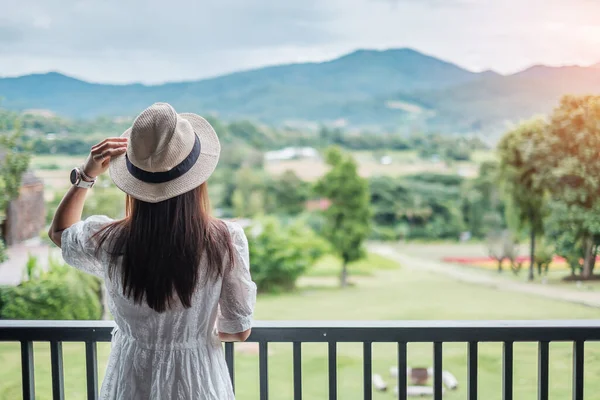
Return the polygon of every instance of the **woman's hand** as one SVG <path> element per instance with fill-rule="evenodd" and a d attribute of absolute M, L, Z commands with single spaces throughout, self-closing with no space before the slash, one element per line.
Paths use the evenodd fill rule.
<path fill-rule="evenodd" d="M 58 206 L 49 230 L 49 236 L 54 243 L 60 247 L 61 243 L 62 231 L 80 221 L 86 195 L 87 189 L 72 186 L 67 192 Z M 111 157 L 122 155 L 126 152 L 128 139 L 126 138 L 109 138 L 92 147 L 91 151 L 83 167 L 83 172 L 93 179 L 107 170 Z"/>
<path fill-rule="evenodd" d="M 246 341 L 249 337 L 251 333 L 251 329 L 249 329 L 243 332 L 231 334 L 220 332 L 218 333 L 219 339 L 223 342 L 242 342 Z"/>
<path fill-rule="evenodd" d="M 83 172 L 88 176 L 93 179 L 105 172 L 108 168 L 111 157 L 119 156 L 126 152 L 127 148 L 128 138 L 114 137 L 112 138 L 108 138 L 96 145 L 92 147 L 91 151 L 83 167 Z"/>

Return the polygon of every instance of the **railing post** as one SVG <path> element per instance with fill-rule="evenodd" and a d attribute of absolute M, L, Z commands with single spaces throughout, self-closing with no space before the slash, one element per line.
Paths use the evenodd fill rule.
<path fill-rule="evenodd" d="M 584 396 L 584 341 L 575 341 L 573 348 L 573 400 L 583 400 Z"/>
<path fill-rule="evenodd" d="M 52 386 L 53 400 L 64 400 L 64 386 L 63 363 L 62 342 L 56 341 L 50 341 L 51 358 L 52 380 Z"/>
<path fill-rule="evenodd" d="M 260 390 L 260 400 L 268 400 L 268 343 L 264 341 L 259 343 L 259 368 Z"/>
<path fill-rule="evenodd" d="M 293 342 L 293 359 L 294 393 L 294 400 L 302 400 L 302 362 L 301 364 L 302 357 L 301 352 L 302 348 L 301 346 L 301 342 Z"/>
<path fill-rule="evenodd" d="M 441 342 L 434 342 L 434 359 L 433 366 L 434 378 L 433 382 L 434 388 L 434 400 L 442 400 L 443 393 L 442 378 L 442 360 L 443 350 Z"/>
<path fill-rule="evenodd" d="M 469 342 L 468 345 L 468 400 L 477 400 L 478 396 L 478 342 Z"/>
<path fill-rule="evenodd" d="M 337 400 L 337 367 L 336 342 L 328 342 L 328 366 L 329 374 L 328 372 L 329 386 L 329 400 Z"/>
<path fill-rule="evenodd" d="M 35 389 L 34 366 L 34 362 L 33 343 L 30 341 L 21 341 L 21 357 L 22 379 L 22 394 L 24 400 L 31 400 L 35 398 Z"/>
<path fill-rule="evenodd" d="M 226 342 L 225 345 L 225 357 L 231 383 L 234 392 L 235 394 L 234 366 L 234 343 L 232 342 Z"/>
<path fill-rule="evenodd" d="M 372 400 L 372 346 L 371 342 L 363 342 L 363 366 L 364 384 L 363 382 L 364 398 L 366 400 Z"/>
<path fill-rule="evenodd" d="M 98 396 L 98 383 L 97 360 L 97 347 L 96 342 L 92 341 L 87 341 L 85 344 L 86 350 L 86 354 L 87 396 L 88 400 L 97 400 Z"/>
<path fill-rule="evenodd" d="M 502 391 L 503 395 L 503 400 L 513 400 L 513 342 L 504 342 L 503 349 L 503 387 Z"/>
<path fill-rule="evenodd" d="M 548 400 L 549 390 L 549 342 L 545 341 L 541 341 L 538 345 L 538 400 Z"/>
<path fill-rule="evenodd" d="M 398 345 L 398 400 L 407 400 L 407 342 L 399 342 Z"/>

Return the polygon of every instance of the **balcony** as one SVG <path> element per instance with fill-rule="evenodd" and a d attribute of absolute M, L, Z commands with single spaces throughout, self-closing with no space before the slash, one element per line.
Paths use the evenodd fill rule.
<path fill-rule="evenodd" d="M 397 345 L 397 365 L 399 372 L 407 369 L 407 343 L 432 343 L 433 369 L 433 399 L 441 400 L 443 395 L 442 375 L 443 369 L 443 343 L 460 342 L 467 344 L 467 395 L 469 400 L 478 400 L 478 344 L 490 342 L 502 342 L 502 399 L 513 400 L 513 363 L 514 344 L 521 342 L 537 342 L 538 362 L 538 400 L 549 399 L 549 345 L 553 342 L 570 342 L 573 348 L 572 383 L 572 400 L 584 400 L 584 342 L 600 341 L 600 320 L 560 320 L 554 321 L 424 321 L 380 322 L 262 322 L 256 323 L 249 341 L 259 343 L 259 391 L 261 400 L 269 399 L 269 385 L 268 374 L 269 360 L 268 349 L 270 343 L 287 343 L 292 344 L 293 400 L 303 399 L 302 389 L 302 343 L 323 343 L 327 345 L 328 375 L 328 399 L 337 399 L 338 382 L 337 373 L 337 343 L 362 343 L 363 399 L 372 399 L 373 392 L 372 375 L 372 344 L 377 343 L 392 343 Z M 98 399 L 98 384 L 96 343 L 110 341 L 113 322 L 104 321 L 0 321 L 0 342 L 19 342 L 21 347 L 21 366 L 23 399 L 35 399 L 35 383 L 33 342 L 50 342 L 52 381 L 52 395 L 54 400 L 64 399 L 63 353 L 62 342 L 85 342 L 87 387 L 87 399 Z M 225 343 L 225 352 L 231 378 L 235 388 L 234 363 L 234 343 Z M 399 373 L 397 380 L 398 391 L 397 399 L 407 400 L 407 374 Z"/>

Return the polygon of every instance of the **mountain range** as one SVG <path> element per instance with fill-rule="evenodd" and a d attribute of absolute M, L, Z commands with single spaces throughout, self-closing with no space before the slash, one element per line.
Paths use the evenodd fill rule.
<path fill-rule="evenodd" d="M 305 124 L 341 122 L 354 127 L 405 130 L 423 129 L 444 132 L 479 132 L 492 134 L 502 131 L 507 124 L 542 113 L 549 113 L 563 94 L 600 94 L 600 64 L 588 67 L 575 66 L 553 67 L 539 65 L 511 75 L 501 75 L 492 71 L 478 73 L 411 49 L 359 50 L 331 61 L 273 66 L 239 72 L 208 79 L 152 85 L 134 84 L 117 85 L 90 83 L 57 73 L 35 74 L 12 78 L 0 78 L 1 107 L 14 110 L 45 109 L 70 118 L 92 118 L 100 116 L 134 116 L 154 101 L 170 102 L 177 110 L 216 115 L 225 119 L 249 119 L 275 124 Z"/>

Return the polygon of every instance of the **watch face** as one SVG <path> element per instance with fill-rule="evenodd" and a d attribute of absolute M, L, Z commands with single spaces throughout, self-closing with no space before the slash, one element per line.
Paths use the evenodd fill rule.
<path fill-rule="evenodd" d="M 78 178 L 78 174 L 76 169 L 73 169 L 70 174 L 70 180 L 71 184 L 75 185 L 77 182 Z"/>

